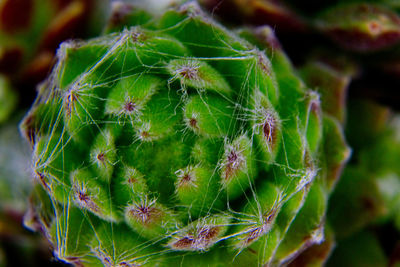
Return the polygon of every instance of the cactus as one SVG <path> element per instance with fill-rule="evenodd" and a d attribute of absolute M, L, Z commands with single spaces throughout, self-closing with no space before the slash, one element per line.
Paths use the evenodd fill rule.
<path fill-rule="evenodd" d="M 47 81 L 41 85 L 36 102 L 21 124 L 21 131 L 33 146 L 33 170 L 37 184 L 32 199 L 32 216 L 27 217 L 26 224 L 34 228 L 40 228 L 53 243 L 55 255 L 61 260 L 83 266 L 175 266 L 207 266 L 285 264 L 306 248 L 323 240 L 327 200 L 343 165 L 351 153 L 344 139 L 339 121 L 322 111 L 319 94 L 306 86 L 294 69 L 282 49 L 270 50 L 277 42 L 261 42 L 257 34 L 267 35 L 274 41 L 270 27 L 257 32 L 245 30 L 236 35 L 207 16 L 193 1 L 156 16 L 136 11 L 126 15 L 135 25 L 109 26 L 109 34 L 87 41 L 72 41 L 62 44 L 57 54 L 58 61 Z"/>

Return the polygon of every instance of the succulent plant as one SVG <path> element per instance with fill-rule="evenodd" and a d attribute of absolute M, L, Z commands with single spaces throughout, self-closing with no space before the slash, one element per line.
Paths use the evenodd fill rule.
<path fill-rule="evenodd" d="M 276 41 L 270 28 L 241 31 L 237 34 L 225 28 L 204 13 L 195 2 L 190 2 L 157 16 L 136 11 L 125 15 L 133 25 L 112 25 L 109 34 L 87 41 L 70 41 L 62 44 L 57 54 L 58 61 L 47 81 L 40 86 L 38 98 L 21 125 L 21 130 L 33 146 L 33 170 L 38 184 L 31 200 L 32 212 L 25 223 L 33 228 L 40 228 L 52 242 L 58 259 L 84 266 L 175 266 L 207 266 L 283 264 L 288 262 L 306 248 L 323 240 L 327 199 L 350 153 L 343 136 L 340 121 L 322 111 L 319 94 L 305 85 Z"/>

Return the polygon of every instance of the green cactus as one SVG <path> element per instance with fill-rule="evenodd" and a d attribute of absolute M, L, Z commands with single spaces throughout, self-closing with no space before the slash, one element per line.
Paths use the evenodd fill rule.
<path fill-rule="evenodd" d="M 21 130 L 33 146 L 33 170 L 38 184 L 32 198 L 35 215 L 25 222 L 31 226 L 39 221 L 42 229 L 52 242 L 58 259 L 84 266 L 175 266 L 207 266 L 283 264 L 297 256 L 300 251 L 323 240 L 327 199 L 339 174 L 333 171 L 346 162 L 350 152 L 343 137 L 340 122 L 322 111 L 318 93 L 309 89 L 302 81 L 281 49 L 270 49 L 276 42 L 262 42 L 258 37 L 263 34 L 273 39 L 270 27 L 258 31 L 244 30 L 238 35 L 228 30 L 203 13 L 193 1 L 156 16 L 137 11 L 127 15 L 132 25 L 110 25 L 109 31 L 123 29 L 88 41 L 71 41 L 63 44 L 58 51 L 58 62 L 46 83 L 41 86 L 37 100 L 21 125 Z"/>

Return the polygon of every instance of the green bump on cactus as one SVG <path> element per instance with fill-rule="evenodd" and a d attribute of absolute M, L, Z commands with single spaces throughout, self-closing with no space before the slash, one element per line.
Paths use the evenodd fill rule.
<path fill-rule="evenodd" d="M 173 78 L 171 79 L 178 79 L 181 83 L 182 88 L 189 86 L 195 89 L 200 90 L 209 90 L 214 91 L 218 93 L 223 93 L 228 94 L 232 92 L 229 85 L 221 75 L 221 74 L 206 63 L 198 60 L 188 59 L 184 60 L 178 59 L 176 60 L 171 60 L 168 64 L 167 68 Z"/>
<path fill-rule="evenodd" d="M 305 65 L 300 68 L 300 72 L 301 76 L 307 84 L 307 85 L 316 90 L 321 94 L 322 109 L 328 114 L 334 117 L 342 123 L 344 123 L 346 118 L 346 102 L 347 90 L 351 80 L 356 73 L 356 69 L 346 57 L 339 55 L 333 59 L 325 54 L 328 52 L 321 52 L 312 59 L 308 61 Z"/>
<path fill-rule="evenodd" d="M 205 217 L 192 222 L 172 235 L 171 239 L 168 243 L 167 246 L 177 251 L 205 251 L 207 250 L 221 240 L 224 234 L 227 230 L 227 226 L 229 225 L 229 217 L 225 216 L 221 214 L 216 214 L 209 217 Z"/>
<path fill-rule="evenodd" d="M 326 181 L 330 160 L 342 166 L 349 156 L 339 123 L 324 114 L 318 93 L 307 88 L 297 74 L 282 50 L 276 50 L 274 56 L 260 51 L 271 44 L 253 44 L 221 26 L 201 11 L 193 1 L 146 20 L 141 19 L 144 13 L 133 11 L 129 20 L 142 25 L 126 25 L 121 32 L 113 32 L 89 41 L 63 43 L 58 53 L 59 60 L 50 77 L 41 89 L 38 99 L 20 127 L 33 145 L 33 167 L 43 188 L 35 191 L 38 196 L 33 205 L 44 230 L 53 242 L 58 258 L 81 265 L 132 266 L 141 265 L 152 266 L 182 262 L 189 264 L 197 259 L 216 259 L 215 266 L 230 262 L 237 266 L 283 263 L 296 256 L 298 251 L 322 240 L 327 197 L 331 189 Z M 41 200 L 46 191 L 51 201 Z M 115 24 L 109 29 L 118 29 L 120 25 Z"/>
<path fill-rule="evenodd" d="M 191 166 L 179 170 L 175 173 L 177 176 L 177 180 L 175 184 L 177 198 L 184 206 L 189 207 L 189 212 L 192 216 L 196 217 L 207 214 L 213 210 L 217 210 L 223 207 L 223 204 L 221 198 L 216 198 L 215 193 L 220 189 L 219 181 L 219 177 L 211 167 L 199 165 Z"/>

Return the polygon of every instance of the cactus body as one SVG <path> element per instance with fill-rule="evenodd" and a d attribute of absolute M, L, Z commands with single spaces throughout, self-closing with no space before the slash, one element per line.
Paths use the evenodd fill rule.
<path fill-rule="evenodd" d="M 58 50 L 58 62 L 47 82 L 42 85 L 38 99 L 20 127 L 33 146 L 33 168 L 41 188 L 37 188 L 34 207 L 46 233 L 54 244 L 56 257 L 66 261 L 87 266 L 162 266 L 203 264 L 207 266 L 225 266 L 229 262 L 236 266 L 286 263 L 308 246 L 322 241 L 327 198 L 332 188 L 330 170 L 346 161 L 350 152 L 343 138 L 340 123 L 322 111 L 318 94 L 308 89 L 296 73 L 282 50 L 277 50 L 274 57 L 264 53 L 265 44 L 244 39 L 223 27 L 206 15 L 192 2 L 153 17 L 137 12 L 139 18 L 130 18 L 141 25 L 126 25 L 123 29 L 86 42 L 67 42 Z"/>

